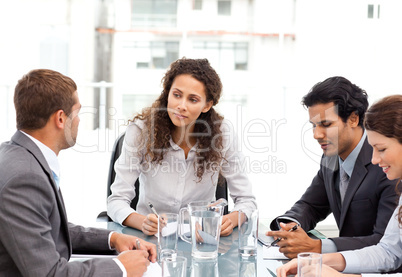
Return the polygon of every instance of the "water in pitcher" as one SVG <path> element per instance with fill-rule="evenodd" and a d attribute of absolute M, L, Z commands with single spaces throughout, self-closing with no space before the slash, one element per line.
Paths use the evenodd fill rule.
<path fill-rule="evenodd" d="M 215 258 L 218 254 L 218 250 L 222 218 L 219 213 L 211 211 L 195 211 L 191 213 L 192 248 L 192 254 L 195 258 L 208 259 Z"/>

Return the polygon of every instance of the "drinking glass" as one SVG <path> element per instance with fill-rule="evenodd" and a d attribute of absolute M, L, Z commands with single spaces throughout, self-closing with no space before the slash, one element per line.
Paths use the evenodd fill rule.
<path fill-rule="evenodd" d="M 257 209 L 253 210 L 239 210 L 238 215 L 238 221 L 239 243 L 239 254 L 243 257 L 257 256 L 258 231 L 259 213 Z"/>
<path fill-rule="evenodd" d="M 303 252 L 298 254 L 298 268 L 297 273 L 298 271 L 298 277 L 321 277 L 322 263 L 322 255 L 318 253 Z"/>

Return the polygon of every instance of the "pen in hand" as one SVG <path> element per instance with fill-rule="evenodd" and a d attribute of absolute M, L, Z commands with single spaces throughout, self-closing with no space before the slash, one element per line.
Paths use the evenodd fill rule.
<path fill-rule="evenodd" d="M 276 245 L 282 238 L 277 238 L 277 239 L 273 241 L 270 245 L 267 246 L 268 248 Z M 291 229 L 290 228 L 288 232 L 290 232 L 294 231 L 298 228 L 299 224 L 294 225 Z"/>
<path fill-rule="evenodd" d="M 152 203 L 148 202 L 148 204 L 152 212 L 158 217 L 159 217 L 158 213 L 156 212 L 155 208 L 154 208 Z"/>
<path fill-rule="evenodd" d="M 139 239 L 136 239 L 136 250 L 140 250 L 141 248 Z"/>
<path fill-rule="evenodd" d="M 148 204 L 152 212 L 159 218 L 159 214 L 156 212 L 155 208 L 154 208 L 152 203 L 148 202 Z M 161 217 L 162 220 L 165 218 Z"/>

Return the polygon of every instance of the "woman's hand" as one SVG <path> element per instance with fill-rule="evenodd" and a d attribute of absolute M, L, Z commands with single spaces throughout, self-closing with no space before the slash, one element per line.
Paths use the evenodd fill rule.
<path fill-rule="evenodd" d="M 277 277 L 285 277 L 292 274 L 294 275 L 297 274 L 297 258 L 281 266 L 276 269 L 277 275 Z"/>
<path fill-rule="evenodd" d="M 157 233 L 158 231 L 158 219 L 156 215 L 154 214 L 149 214 L 144 218 L 141 229 L 144 234 L 149 235 L 153 235 Z"/>
<path fill-rule="evenodd" d="M 220 235 L 222 236 L 226 236 L 230 235 L 233 231 L 233 230 L 238 224 L 238 211 L 235 211 L 231 213 L 223 216 L 222 219 L 221 231 Z"/>
<path fill-rule="evenodd" d="M 222 236 L 226 236 L 230 235 L 233 231 L 234 226 L 230 218 L 225 216 L 223 216 L 222 220 L 221 231 L 220 235 Z"/>

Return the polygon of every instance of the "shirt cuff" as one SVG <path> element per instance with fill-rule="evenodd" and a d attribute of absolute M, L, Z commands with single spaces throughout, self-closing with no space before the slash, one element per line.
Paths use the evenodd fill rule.
<path fill-rule="evenodd" d="M 126 218 L 131 214 L 137 211 L 134 210 L 130 207 L 122 207 L 115 215 L 115 222 L 119 223 L 120 225 L 124 226 L 123 223 Z"/>
<path fill-rule="evenodd" d="M 123 275 L 122 273 L 122 277 L 127 277 L 127 272 L 124 266 L 121 262 L 121 261 L 116 258 L 113 259 L 122 271 Z"/>
<path fill-rule="evenodd" d="M 115 231 L 113 231 L 109 233 L 108 240 L 108 245 L 110 250 L 114 250 L 114 248 L 112 248 L 110 243 L 111 237 L 114 232 Z"/>
<path fill-rule="evenodd" d="M 294 222 L 296 223 L 303 228 L 303 226 L 301 226 L 300 222 L 297 220 L 293 218 L 284 216 L 285 217 L 278 217 L 276 220 L 276 224 L 277 222 L 278 229 L 280 229 L 280 224 L 278 223 L 283 222 L 285 223 Z"/>
<path fill-rule="evenodd" d="M 343 251 L 345 252 L 340 252 L 343 257 L 344 257 L 346 265 L 344 270 L 342 271 L 345 273 L 350 273 L 361 272 L 360 265 L 360 261 L 358 257 L 354 252 L 356 251 Z"/>
<path fill-rule="evenodd" d="M 332 253 L 337 252 L 337 248 L 335 243 L 330 239 L 323 239 L 321 240 L 322 244 L 322 248 L 321 251 L 323 254 L 326 253 Z"/>

